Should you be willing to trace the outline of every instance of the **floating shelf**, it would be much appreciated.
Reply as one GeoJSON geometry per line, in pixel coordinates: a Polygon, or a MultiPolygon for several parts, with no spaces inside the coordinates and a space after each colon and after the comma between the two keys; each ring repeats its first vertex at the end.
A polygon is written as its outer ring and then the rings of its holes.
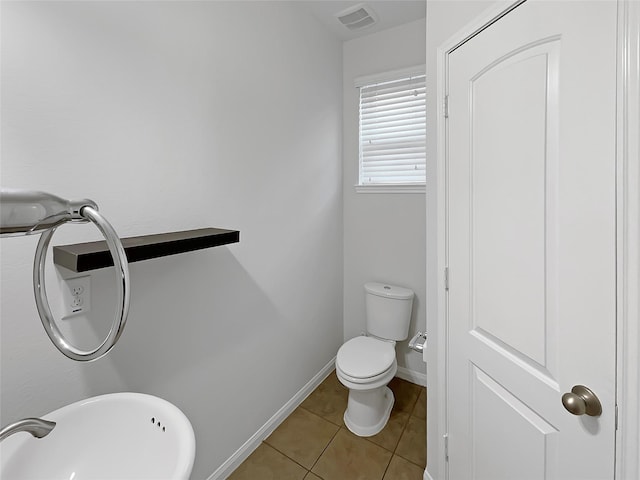
{"type": "MultiPolygon", "coordinates": [[[[224,245],[239,242],[239,231],[214,228],[199,229],[125,238],[121,239],[129,263],[224,245]]],[[[53,260],[55,264],[76,272],[83,272],[113,266],[113,260],[105,241],[95,241],[76,244],[56,246],[53,247],[53,260]]]]}

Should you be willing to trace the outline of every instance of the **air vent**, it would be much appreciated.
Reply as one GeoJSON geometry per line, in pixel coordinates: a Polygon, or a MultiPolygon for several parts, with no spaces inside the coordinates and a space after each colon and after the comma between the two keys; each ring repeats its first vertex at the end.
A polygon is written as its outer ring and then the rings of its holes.
{"type": "Polygon", "coordinates": [[[350,30],[359,30],[369,26],[377,22],[377,19],[375,14],[371,8],[363,4],[359,4],[340,12],[335,15],[340,22],[347,28],[350,30]]]}

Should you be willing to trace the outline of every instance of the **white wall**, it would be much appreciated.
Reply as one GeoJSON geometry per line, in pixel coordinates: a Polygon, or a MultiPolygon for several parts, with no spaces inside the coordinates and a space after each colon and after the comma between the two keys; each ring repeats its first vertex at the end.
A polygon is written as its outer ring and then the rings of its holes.
{"type": "Polygon", "coordinates": [[[427,439],[428,448],[427,469],[433,479],[444,478],[444,466],[440,457],[443,431],[438,430],[440,416],[445,413],[439,410],[438,398],[440,385],[437,384],[439,347],[438,343],[439,333],[437,328],[438,310],[438,293],[437,288],[438,280],[444,272],[438,271],[437,255],[438,251],[437,212],[437,148],[436,135],[437,117],[441,111],[442,99],[437,98],[437,48],[495,2],[476,0],[467,1],[455,0],[427,0],[427,46],[426,51],[427,89],[427,184],[426,205],[427,237],[426,241],[427,251],[426,263],[427,269],[427,334],[429,339],[427,345],[427,376],[428,380],[427,439]]]}
{"type": "MultiPolygon", "coordinates": [[[[343,176],[344,182],[344,334],[345,341],[365,331],[364,284],[370,281],[389,283],[410,288],[416,293],[409,335],[425,329],[425,194],[418,194],[356,193],[354,187],[358,182],[358,90],[353,86],[356,77],[425,64],[425,18],[401,26],[345,42],[343,50],[344,112],[343,176]]],[[[408,341],[398,343],[396,348],[399,366],[424,375],[425,365],[420,355],[408,349],[408,341]]]]}
{"type": "MultiPolygon", "coordinates": [[[[284,2],[2,2],[2,185],[49,191],[70,198],[92,197],[122,237],[211,226],[241,230],[240,244],[131,264],[132,306],[129,321],[119,344],[107,357],[90,364],[75,363],[63,357],[47,340],[34,307],[30,275],[36,237],[1,239],[1,424],[41,414],[85,397],[115,391],[137,391],[158,395],[176,404],[190,418],[196,432],[197,450],[193,479],[206,478],[237,449],[334,356],[343,339],[342,205],[341,150],[342,122],[341,46],[313,19],[284,2]]],[[[65,226],[54,236],[54,243],[72,243],[99,238],[91,226],[65,226]]],[[[93,273],[97,316],[113,295],[109,270],[93,273]]]]}

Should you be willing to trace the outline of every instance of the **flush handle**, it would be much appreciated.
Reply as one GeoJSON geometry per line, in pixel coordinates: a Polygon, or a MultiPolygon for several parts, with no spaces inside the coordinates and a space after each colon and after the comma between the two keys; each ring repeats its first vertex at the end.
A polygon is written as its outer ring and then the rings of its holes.
{"type": "Polygon", "coordinates": [[[599,416],[602,412],[601,404],[597,396],[587,387],[581,385],[577,385],[572,388],[571,393],[565,393],[562,397],[562,402],[565,409],[574,415],[580,416],[585,414],[591,416],[599,416]]]}
{"type": "Polygon", "coordinates": [[[425,347],[427,338],[425,332],[419,332],[409,341],[409,348],[419,353],[423,352],[425,347]]]}

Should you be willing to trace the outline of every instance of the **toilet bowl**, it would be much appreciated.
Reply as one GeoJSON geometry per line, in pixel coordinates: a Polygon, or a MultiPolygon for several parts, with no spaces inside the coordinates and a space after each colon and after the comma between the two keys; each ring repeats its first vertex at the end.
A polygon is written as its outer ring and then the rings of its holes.
{"type": "Polygon", "coordinates": [[[407,339],[413,293],[410,289],[375,283],[365,284],[368,335],[352,338],[340,347],[336,359],[336,373],[339,381],[349,389],[349,396],[347,408],[344,414],[344,422],[348,429],[356,435],[366,437],[379,433],[387,423],[394,403],[393,393],[387,386],[398,370],[395,350],[396,340],[407,339]]]}
{"type": "Polygon", "coordinates": [[[388,342],[371,337],[361,336],[350,340],[341,347],[336,358],[336,374],[341,383],[349,389],[348,405],[343,417],[345,424],[354,434],[365,437],[375,435],[383,429],[389,418],[394,402],[394,397],[392,392],[387,386],[397,371],[397,363],[395,353],[394,342],[388,342]]]}

